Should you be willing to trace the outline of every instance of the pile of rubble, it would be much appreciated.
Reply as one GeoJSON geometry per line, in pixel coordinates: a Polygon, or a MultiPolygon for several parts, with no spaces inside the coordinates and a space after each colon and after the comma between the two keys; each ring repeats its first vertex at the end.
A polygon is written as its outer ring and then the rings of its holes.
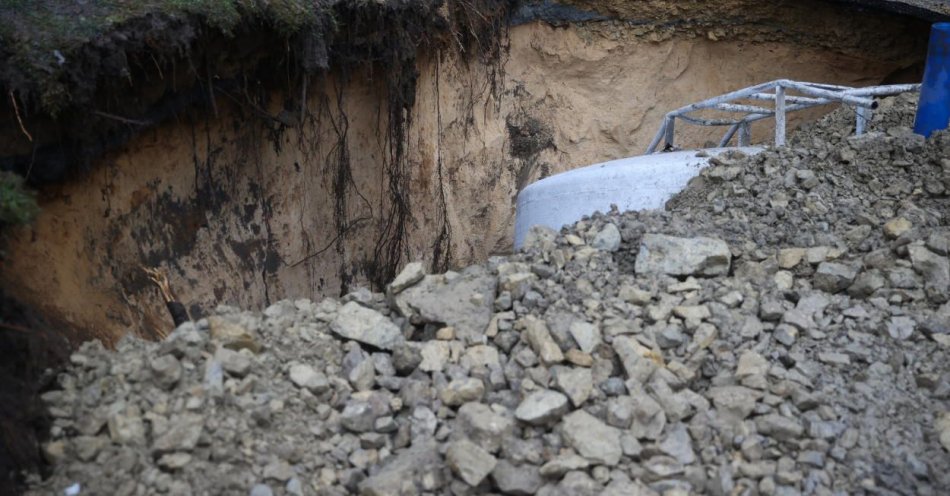
{"type": "Polygon", "coordinates": [[[183,325],[161,344],[127,338],[113,352],[90,342],[74,354],[56,389],[43,396],[55,420],[44,454],[56,465],[52,478],[34,481],[33,494],[61,493],[65,488],[80,494],[397,495],[432,494],[653,495],[946,494],[950,489],[950,240],[950,133],[925,141],[908,130],[912,101],[901,98],[885,101],[867,135],[849,138],[851,118],[844,109],[799,134],[789,147],[749,157],[722,156],[669,205],[669,211],[598,214],[559,232],[533,228],[523,252],[447,274],[426,275],[421,264],[409,264],[383,295],[358,290],[337,301],[282,301],[260,314],[222,307],[216,316],[183,325]]]}

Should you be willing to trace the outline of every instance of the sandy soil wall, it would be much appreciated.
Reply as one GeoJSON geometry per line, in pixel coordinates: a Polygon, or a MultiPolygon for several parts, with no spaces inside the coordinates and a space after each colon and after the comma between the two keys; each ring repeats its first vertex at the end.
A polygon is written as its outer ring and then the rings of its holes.
{"type": "MultiPolygon", "coordinates": [[[[383,70],[331,75],[308,86],[305,113],[292,116],[282,104],[290,95],[272,94],[266,107],[251,105],[239,95],[218,95],[217,115],[190,114],[146,133],[104,159],[84,178],[43,192],[41,215],[34,225],[15,234],[0,276],[4,290],[26,303],[108,342],[129,331],[150,335],[172,326],[156,290],[145,278],[140,266],[165,268],[179,298],[197,318],[219,303],[259,308],[282,298],[339,295],[386,271],[384,265],[423,259],[438,271],[510,250],[516,193],[525,185],[544,176],[605,160],[642,153],[667,110],[736,88],[780,77],[854,85],[875,84],[916,63],[923,54],[884,32],[875,49],[830,50],[812,43],[761,38],[679,35],[618,21],[560,28],[535,22],[511,28],[507,57],[495,63],[462,62],[455,54],[429,54],[420,62],[416,101],[402,153],[391,138],[383,70]]],[[[681,136],[687,144],[701,145],[715,134],[689,128],[681,136]]],[[[755,136],[766,137],[769,130],[761,125],[755,136]]]]}

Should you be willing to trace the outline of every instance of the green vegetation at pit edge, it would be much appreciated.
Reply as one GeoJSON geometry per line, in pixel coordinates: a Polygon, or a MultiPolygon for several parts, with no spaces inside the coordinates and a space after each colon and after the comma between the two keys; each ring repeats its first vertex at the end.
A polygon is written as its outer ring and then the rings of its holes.
{"type": "Polygon", "coordinates": [[[153,14],[173,19],[196,18],[206,26],[230,35],[242,22],[265,25],[288,37],[328,16],[328,2],[324,0],[133,0],[0,0],[0,54],[9,68],[1,74],[7,85],[34,92],[31,96],[45,112],[55,115],[70,104],[69,84],[63,80],[64,62],[69,60],[73,52],[93,40],[117,30],[125,23],[153,14]]]}
{"type": "Polygon", "coordinates": [[[39,212],[39,210],[34,193],[25,187],[23,178],[11,172],[0,171],[0,225],[17,225],[30,223],[39,212]]]}

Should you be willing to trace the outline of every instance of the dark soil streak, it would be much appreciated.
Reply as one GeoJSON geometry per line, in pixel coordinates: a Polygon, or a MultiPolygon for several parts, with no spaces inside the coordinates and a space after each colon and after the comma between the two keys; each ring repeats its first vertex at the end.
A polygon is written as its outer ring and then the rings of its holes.
{"type": "Polygon", "coordinates": [[[447,271],[451,264],[451,229],[448,223],[448,210],[445,193],[445,181],[443,175],[443,161],[442,150],[444,137],[441,106],[440,80],[441,74],[441,55],[436,60],[435,92],[437,116],[437,132],[438,136],[436,154],[437,171],[439,184],[439,208],[441,219],[440,231],[432,249],[433,256],[432,271],[438,273],[447,271]]]}

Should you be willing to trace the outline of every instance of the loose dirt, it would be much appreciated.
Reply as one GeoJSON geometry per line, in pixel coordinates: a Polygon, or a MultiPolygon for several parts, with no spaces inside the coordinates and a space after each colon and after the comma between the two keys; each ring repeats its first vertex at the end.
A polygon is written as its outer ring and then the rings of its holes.
{"type": "Polygon", "coordinates": [[[558,232],[536,227],[523,252],[443,274],[426,275],[423,264],[409,264],[382,294],[358,289],[340,299],[279,301],[260,313],[221,307],[215,316],[182,325],[162,344],[126,337],[114,352],[90,342],[74,354],[56,389],[43,395],[54,421],[45,453],[56,464],[52,478],[34,481],[33,495],[60,491],[77,484],[82,492],[120,494],[592,494],[944,494],[950,487],[950,282],[948,196],[950,134],[942,132],[925,141],[907,128],[914,101],[904,98],[884,101],[866,136],[851,137],[853,115],[843,109],[796,135],[790,146],[751,157],[722,156],[664,211],[597,214],[558,232]]]}

